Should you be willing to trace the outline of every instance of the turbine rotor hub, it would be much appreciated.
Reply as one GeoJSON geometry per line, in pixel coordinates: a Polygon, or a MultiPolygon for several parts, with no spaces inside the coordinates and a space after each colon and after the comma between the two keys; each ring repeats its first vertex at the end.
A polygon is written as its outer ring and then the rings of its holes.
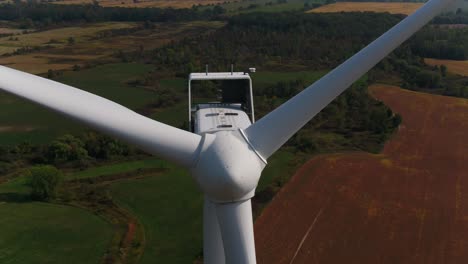
{"type": "Polygon", "coordinates": [[[266,163],[259,158],[257,154],[243,137],[239,131],[220,131],[213,134],[205,134],[203,139],[200,153],[196,164],[191,170],[193,176],[202,190],[213,202],[224,203],[242,201],[253,197],[262,171],[266,163]]]}

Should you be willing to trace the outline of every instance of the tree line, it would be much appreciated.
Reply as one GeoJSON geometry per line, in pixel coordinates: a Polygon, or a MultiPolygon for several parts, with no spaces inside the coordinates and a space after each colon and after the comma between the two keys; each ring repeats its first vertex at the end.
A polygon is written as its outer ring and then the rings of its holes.
{"type": "Polygon", "coordinates": [[[201,9],[196,7],[192,8],[175,9],[171,8],[134,8],[112,7],[102,7],[96,4],[80,5],[62,5],[28,2],[17,1],[13,3],[0,4],[0,17],[2,20],[23,22],[24,27],[31,24],[35,26],[76,22],[91,22],[114,21],[129,21],[140,22],[147,21],[156,22],[206,20],[213,19],[226,12],[221,6],[215,6],[211,8],[205,8],[201,9]]]}
{"type": "Polygon", "coordinates": [[[422,57],[457,60],[468,60],[468,27],[454,28],[438,26],[429,26],[420,31],[412,38],[411,47],[412,52],[422,57]]]}
{"type": "Polygon", "coordinates": [[[113,160],[125,159],[142,154],[144,153],[138,150],[110,137],[91,131],[78,136],[66,134],[60,137],[47,144],[40,145],[36,145],[26,142],[12,146],[0,146],[0,174],[5,174],[19,166],[24,166],[26,163],[28,166],[41,165],[51,165],[63,168],[71,168],[82,169],[93,165],[98,162],[113,160]]]}
{"type": "MultiPolygon", "coordinates": [[[[237,67],[246,69],[250,66],[254,65],[262,69],[286,68],[290,65],[298,65],[311,69],[327,69],[334,68],[401,20],[404,16],[387,14],[359,13],[305,14],[293,12],[272,15],[260,13],[246,14],[230,18],[227,26],[211,34],[183,40],[152,51],[149,55],[144,53],[145,61],[154,63],[160,69],[171,69],[177,72],[179,76],[184,77],[190,72],[203,69],[205,64],[209,64],[211,70],[225,70],[233,62],[237,67]]],[[[396,74],[402,81],[399,85],[411,89],[428,89],[441,94],[464,97],[468,94],[465,80],[460,77],[455,78],[447,73],[446,67],[433,67],[425,65],[423,58],[455,59],[466,60],[468,55],[468,28],[447,28],[436,25],[428,25],[406,42],[379,65],[378,69],[396,74]]]]}
{"type": "Polygon", "coordinates": [[[227,26],[211,34],[183,40],[152,51],[149,59],[159,66],[169,67],[184,75],[195,68],[208,64],[212,70],[225,69],[232,63],[236,64],[239,68],[255,65],[259,67],[267,67],[274,64],[280,65],[297,64],[306,66],[310,69],[328,69],[336,66],[401,20],[403,16],[386,14],[360,13],[306,14],[299,12],[286,12],[273,15],[265,13],[250,13],[229,18],[227,26]]]}
{"type": "Polygon", "coordinates": [[[434,24],[468,24],[468,10],[466,10],[458,9],[455,13],[451,12],[440,15],[435,18],[432,22],[434,24]]]}

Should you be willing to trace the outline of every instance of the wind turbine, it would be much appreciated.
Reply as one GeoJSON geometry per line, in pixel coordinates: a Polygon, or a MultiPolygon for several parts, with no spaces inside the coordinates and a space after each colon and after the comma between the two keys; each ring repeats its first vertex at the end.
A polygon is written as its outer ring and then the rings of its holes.
{"type": "Polygon", "coordinates": [[[0,89],[36,103],[84,123],[96,129],[139,147],[148,152],[174,162],[189,169],[205,196],[204,211],[204,259],[206,264],[251,264],[256,263],[251,202],[262,171],[267,164],[267,159],[304,125],[334,99],[391,52],[449,5],[464,0],[431,0],[413,14],[402,21],[369,45],[318,81],[255,123],[245,128],[233,128],[199,135],[172,127],[142,116],[116,103],[84,91],[56,82],[5,67],[0,67],[0,89]]]}

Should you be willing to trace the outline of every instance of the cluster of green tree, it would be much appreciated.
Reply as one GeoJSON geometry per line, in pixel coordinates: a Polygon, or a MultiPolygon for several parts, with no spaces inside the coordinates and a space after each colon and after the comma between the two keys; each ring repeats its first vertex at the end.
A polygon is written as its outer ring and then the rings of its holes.
{"type": "Polygon", "coordinates": [[[0,4],[0,16],[2,20],[13,21],[23,21],[22,25],[26,28],[61,23],[72,22],[121,21],[152,21],[156,22],[177,21],[208,20],[215,18],[226,12],[222,7],[218,6],[202,9],[197,8],[185,9],[159,8],[132,8],[110,7],[102,7],[98,5],[60,5],[18,1],[14,3],[4,4],[0,4]]]}
{"type": "Polygon", "coordinates": [[[303,80],[299,79],[300,80],[288,81],[290,82],[285,81],[281,81],[274,85],[268,86],[263,88],[259,87],[254,90],[254,95],[257,96],[274,97],[285,98],[289,98],[297,94],[307,85],[303,80]]]}
{"type": "Polygon", "coordinates": [[[48,165],[42,166],[36,166],[28,170],[26,176],[29,180],[29,184],[31,188],[31,199],[36,200],[45,201],[50,200],[56,197],[58,189],[63,180],[63,176],[62,172],[53,166],[48,165]]]}
{"type": "Polygon", "coordinates": [[[465,10],[459,9],[454,13],[447,13],[440,15],[434,19],[432,23],[435,24],[468,24],[468,10],[465,10]]]}
{"type": "Polygon", "coordinates": [[[289,12],[272,15],[265,13],[253,13],[236,16],[229,19],[228,25],[212,34],[197,37],[170,44],[154,51],[151,57],[156,65],[173,68],[184,75],[196,66],[208,63],[212,70],[224,69],[233,62],[239,67],[246,67],[250,65],[265,66],[272,63],[281,64],[299,64],[307,66],[312,69],[330,68],[335,66],[370,42],[401,20],[402,16],[386,14],[360,13],[306,14],[299,12],[289,12]]]}
{"type": "Polygon", "coordinates": [[[468,59],[468,27],[454,28],[433,26],[429,27],[426,27],[413,37],[411,43],[411,48],[413,53],[423,57],[443,59],[462,60],[468,59]]]}
{"type": "Polygon", "coordinates": [[[427,89],[433,89],[440,88],[442,76],[440,71],[425,67],[423,60],[419,57],[413,54],[410,48],[407,45],[406,48],[399,49],[396,52],[385,59],[377,65],[377,69],[383,70],[383,72],[390,73],[397,73],[403,80],[400,86],[407,88],[414,89],[417,87],[427,89]]]}
{"type": "MultiPolygon", "coordinates": [[[[212,70],[225,70],[229,64],[235,63],[238,68],[246,68],[252,65],[265,69],[279,65],[296,65],[305,66],[311,69],[329,69],[336,66],[403,18],[397,15],[364,13],[312,14],[291,12],[272,15],[259,13],[244,14],[230,18],[227,26],[211,34],[183,40],[152,51],[152,55],[141,53],[137,56],[155,64],[161,70],[175,70],[179,76],[185,77],[187,73],[201,68],[208,63],[212,70]]],[[[429,67],[425,65],[422,58],[427,57],[446,59],[465,59],[468,54],[467,38],[468,28],[439,28],[439,26],[430,25],[426,27],[403,46],[396,51],[386,60],[378,65],[381,71],[397,74],[403,81],[398,84],[410,89],[427,89],[441,94],[465,97],[466,84],[464,78],[447,75],[445,67],[429,67]]],[[[386,77],[381,73],[381,80],[386,77]]]]}
{"type": "MultiPolygon", "coordinates": [[[[288,143],[289,146],[293,146],[296,150],[312,153],[317,152],[325,152],[336,151],[346,149],[363,150],[367,151],[378,152],[385,141],[393,132],[401,122],[401,117],[398,115],[394,115],[392,111],[382,103],[374,99],[368,94],[367,89],[368,84],[366,80],[361,80],[336,99],[315,117],[299,132],[288,143]]],[[[262,89],[255,89],[255,95],[256,111],[259,118],[277,107],[282,103],[304,89],[308,84],[301,80],[286,82],[280,82],[274,85],[266,87],[262,89]]]]}
{"type": "Polygon", "coordinates": [[[372,78],[386,81],[393,78],[389,76],[397,76],[400,81],[396,84],[407,89],[427,92],[444,95],[457,97],[468,98],[468,77],[449,74],[445,65],[437,66],[430,66],[425,64],[423,59],[413,53],[412,43],[409,42],[382,61],[372,72],[372,78]]]}
{"type": "Polygon", "coordinates": [[[4,174],[16,167],[15,165],[23,166],[25,163],[29,166],[38,165],[53,165],[61,168],[66,167],[84,168],[100,161],[107,161],[115,159],[124,159],[133,155],[139,155],[143,153],[110,137],[93,132],[89,132],[79,136],[67,135],[60,137],[48,144],[42,145],[33,145],[28,143],[24,143],[13,146],[0,146],[0,173],[4,174]]]}

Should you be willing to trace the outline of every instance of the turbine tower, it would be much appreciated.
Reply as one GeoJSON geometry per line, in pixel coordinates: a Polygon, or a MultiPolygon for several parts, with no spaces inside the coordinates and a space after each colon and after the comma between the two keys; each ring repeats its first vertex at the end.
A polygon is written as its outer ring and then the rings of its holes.
{"type": "Polygon", "coordinates": [[[36,103],[84,123],[100,131],[116,137],[128,143],[135,145],[152,154],[176,163],[189,169],[205,196],[204,211],[204,258],[206,264],[256,264],[251,201],[263,170],[267,164],[267,159],[303,126],[333,100],[386,56],[443,10],[456,2],[460,3],[464,0],[430,0],[423,6],[341,65],[288,101],[255,123],[248,126],[221,130],[210,133],[195,134],[172,127],[142,116],[116,103],[84,91],[53,81],[1,66],[0,71],[0,89],[36,103]]]}

